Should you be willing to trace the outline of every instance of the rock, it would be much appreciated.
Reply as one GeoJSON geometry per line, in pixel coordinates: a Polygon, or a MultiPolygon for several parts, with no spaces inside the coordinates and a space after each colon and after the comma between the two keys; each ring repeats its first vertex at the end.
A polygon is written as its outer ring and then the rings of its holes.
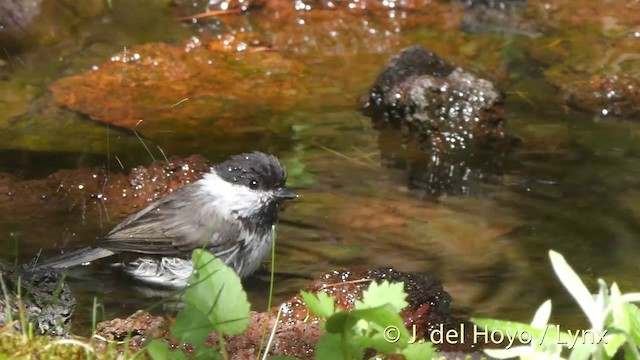
{"type": "Polygon", "coordinates": [[[127,349],[134,352],[143,348],[147,339],[166,336],[168,333],[167,328],[167,321],[162,317],[152,315],[143,310],[139,310],[125,319],[116,318],[111,320],[101,322],[96,325],[95,333],[99,339],[108,341],[109,342],[131,340],[127,349]]]}
{"type": "MultiPolygon", "coordinates": [[[[439,281],[424,273],[404,273],[387,268],[364,271],[334,271],[321,275],[302,290],[310,292],[325,291],[336,300],[337,307],[344,310],[352,310],[356,300],[360,300],[364,289],[373,281],[404,282],[409,306],[400,313],[409,329],[415,325],[417,337],[427,336],[433,331],[441,327],[446,331],[451,328],[457,331],[463,328],[465,344],[437,344],[438,349],[444,357],[463,354],[474,358],[486,344],[474,344],[472,340],[473,329],[471,322],[451,316],[451,297],[443,289],[439,281]]],[[[225,348],[231,359],[256,359],[261,346],[264,346],[262,336],[264,332],[270,333],[275,325],[276,314],[281,307],[283,308],[269,355],[293,356],[298,359],[313,359],[316,344],[324,332],[320,326],[321,319],[309,313],[299,294],[291,299],[271,309],[270,313],[251,312],[249,326],[242,334],[225,337],[225,348]]],[[[166,323],[160,317],[156,317],[142,311],[138,311],[127,319],[116,319],[99,323],[97,334],[109,340],[124,340],[128,334],[136,335],[134,346],[139,347],[142,339],[163,338],[174,348],[180,348],[187,353],[193,349],[189,344],[181,344],[170,338],[165,328],[166,323]]],[[[208,345],[215,345],[218,341],[217,334],[211,333],[207,341],[208,345]]]]}
{"type": "Polygon", "coordinates": [[[470,33],[497,33],[523,35],[533,38],[541,36],[547,30],[544,26],[524,17],[523,16],[527,7],[528,0],[465,0],[465,14],[461,25],[463,30],[470,33]]]}
{"type": "Polygon", "coordinates": [[[0,42],[6,50],[23,50],[32,45],[50,44],[66,38],[76,27],[79,18],[97,16],[105,10],[105,2],[101,0],[76,0],[66,1],[54,0],[50,1],[34,0],[9,0],[0,2],[0,42]]]}
{"type": "Polygon", "coordinates": [[[407,127],[410,132],[418,136],[431,148],[444,150],[451,149],[465,149],[475,143],[487,143],[507,137],[504,131],[503,97],[491,82],[477,77],[440,59],[436,54],[420,46],[414,46],[404,50],[392,58],[389,64],[378,77],[369,93],[369,100],[365,107],[366,112],[376,123],[388,124],[394,127],[407,127]]]}
{"type": "MultiPolygon", "coordinates": [[[[336,300],[336,307],[345,310],[352,310],[356,300],[360,300],[363,292],[369,285],[371,281],[403,282],[409,305],[401,314],[407,326],[410,330],[414,324],[416,328],[416,335],[420,338],[428,338],[431,331],[442,326],[445,331],[450,329],[459,330],[461,324],[465,324],[466,331],[463,335],[466,341],[458,344],[449,344],[444,342],[436,345],[439,351],[452,352],[476,352],[483,348],[483,344],[474,344],[472,340],[472,323],[451,316],[451,305],[452,299],[439,282],[427,274],[421,273],[404,273],[388,268],[383,268],[367,271],[353,271],[343,270],[326,273],[301,290],[314,293],[324,291],[336,300]]],[[[286,302],[281,317],[282,321],[289,324],[301,322],[319,322],[318,318],[309,312],[300,295],[296,295],[290,300],[286,302]]]]}
{"type": "Polygon", "coordinates": [[[577,81],[572,84],[566,84],[561,87],[566,93],[568,104],[576,109],[589,112],[599,117],[627,117],[637,119],[640,115],[640,81],[635,77],[624,74],[616,75],[594,75],[587,79],[577,81]]]}
{"type": "Polygon", "coordinates": [[[640,116],[640,81],[640,63],[638,55],[638,46],[640,15],[640,2],[615,1],[611,2],[578,2],[567,0],[559,0],[544,6],[538,6],[532,15],[548,26],[557,30],[555,36],[537,39],[527,46],[527,57],[541,66],[546,80],[560,90],[560,95],[571,108],[586,112],[597,119],[610,117],[637,120],[640,116]]]}
{"type": "Polygon", "coordinates": [[[108,123],[147,134],[146,130],[151,126],[156,133],[169,129],[174,132],[176,122],[180,122],[183,130],[201,131],[202,122],[212,129],[214,134],[226,134],[241,126],[256,125],[254,113],[266,107],[273,111],[283,111],[289,109],[307,95],[307,89],[301,85],[303,76],[294,76],[290,74],[302,74],[305,68],[301,63],[284,58],[280,53],[264,45],[252,33],[238,33],[207,40],[194,38],[178,46],[172,46],[161,43],[151,43],[133,47],[125,54],[116,54],[108,61],[80,74],[60,79],[50,85],[56,105],[84,114],[93,120],[108,123]],[[115,98],[111,94],[123,94],[115,98]]]}
{"type": "Polygon", "coordinates": [[[107,173],[102,169],[89,169],[61,170],[45,178],[23,181],[10,176],[0,176],[0,216],[7,221],[38,221],[38,227],[22,227],[17,235],[29,239],[33,239],[30,245],[36,248],[22,250],[35,252],[40,248],[50,249],[54,247],[66,248],[81,245],[72,242],[81,239],[90,243],[96,234],[95,229],[105,225],[105,219],[114,223],[144,207],[149,203],[168,194],[175,189],[198,179],[210,169],[210,163],[201,156],[192,156],[185,159],[172,159],[168,161],[157,161],[146,167],[135,167],[127,174],[107,173]]]}
{"type": "Polygon", "coordinates": [[[467,194],[473,182],[498,178],[503,171],[503,160],[517,141],[514,137],[505,132],[504,123],[503,97],[492,83],[444,61],[434,53],[420,46],[415,46],[406,49],[392,58],[389,65],[381,73],[371,88],[365,110],[380,131],[379,140],[382,157],[387,166],[401,168],[409,173],[409,187],[420,195],[467,194]],[[408,132],[409,138],[402,132],[408,132]]]}
{"type": "MultiPolygon", "coordinates": [[[[11,312],[13,321],[20,319],[20,308],[23,307],[27,323],[33,324],[34,332],[39,335],[62,336],[68,335],[67,330],[70,325],[75,305],[75,299],[60,273],[53,270],[45,270],[30,272],[28,264],[15,269],[5,264],[0,264],[0,275],[8,293],[9,303],[4,296],[0,297],[0,328],[8,324],[7,311],[11,312]],[[20,290],[20,299],[17,295],[20,290]]],[[[20,321],[16,321],[14,328],[21,331],[22,325],[20,321]]]]}

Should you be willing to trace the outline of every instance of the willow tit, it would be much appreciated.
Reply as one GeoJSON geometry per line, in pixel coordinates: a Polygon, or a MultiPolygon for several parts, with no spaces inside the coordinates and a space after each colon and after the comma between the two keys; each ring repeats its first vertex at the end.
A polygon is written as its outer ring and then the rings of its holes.
{"type": "Polygon", "coordinates": [[[189,256],[194,248],[205,248],[235,270],[239,276],[245,277],[255,272],[271,248],[272,235],[283,201],[298,197],[296,193],[284,187],[287,177],[286,171],[276,157],[259,152],[234,155],[224,162],[215,165],[198,181],[178,188],[169,195],[155,202],[124,220],[95,245],[65,253],[41,263],[37,268],[66,268],[83,264],[120,253],[132,253],[136,255],[135,260],[120,264],[126,273],[138,280],[153,284],[174,287],[184,287],[192,271],[192,265],[189,256]]]}

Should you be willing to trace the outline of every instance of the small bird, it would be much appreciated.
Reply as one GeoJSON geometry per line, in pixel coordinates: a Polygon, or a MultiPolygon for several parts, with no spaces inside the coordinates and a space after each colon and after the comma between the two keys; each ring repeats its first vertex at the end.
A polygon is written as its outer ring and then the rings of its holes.
{"type": "Polygon", "coordinates": [[[276,156],[253,152],[233,156],[221,163],[215,165],[199,180],[181,187],[126,219],[93,246],[79,249],[56,256],[41,263],[35,268],[68,268],[117,254],[135,254],[134,260],[120,264],[126,273],[136,279],[146,283],[170,287],[184,287],[193,269],[189,256],[195,248],[205,248],[235,270],[240,277],[246,277],[256,271],[265,257],[270,251],[274,227],[284,201],[297,198],[297,194],[284,186],[288,175],[276,156]]]}

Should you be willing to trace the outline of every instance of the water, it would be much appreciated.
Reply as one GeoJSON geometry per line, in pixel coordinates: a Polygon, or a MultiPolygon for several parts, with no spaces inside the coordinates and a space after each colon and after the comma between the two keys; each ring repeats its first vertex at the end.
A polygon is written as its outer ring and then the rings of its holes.
{"type": "MultiPolygon", "coordinates": [[[[554,64],[540,48],[553,47],[557,38],[572,45],[575,32],[559,32],[533,39],[524,35],[462,32],[456,22],[463,9],[455,6],[435,15],[374,17],[330,12],[318,18],[302,13],[280,22],[261,12],[210,21],[199,27],[175,21],[165,7],[150,2],[135,6],[114,1],[114,10],[96,18],[82,19],[72,39],[11,54],[0,70],[5,82],[0,109],[0,170],[23,180],[39,180],[61,169],[94,167],[120,173],[164,156],[187,156],[198,153],[216,162],[231,154],[255,149],[276,153],[289,168],[290,183],[302,195],[285,210],[278,233],[276,299],[285,299],[316,275],[336,268],[393,266],[404,271],[430,271],[443,281],[459,313],[528,321],[539,304],[551,297],[554,302],[553,320],[573,326],[584,326],[584,320],[551,271],[547,253],[550,248],[562,253],[592,289],[598,276],[619,283],[624,293],[640,288],[637,266],[640,206],[640,148],[638,123],[625,119],[600,118],[566,108],[561,94],[543,76],[554,64]],[[190,37],[239,31],[255,31],[288,59],[303,64],[302,70],[285,74],[308,92],[285,95],[295,100],[286,105],[229,99],[223,104],[225,129],[215,114],[195,122],[187,119],[146,120],[140,131],[151,155],[132,131],[91,121],[86,116],[54,106],[47,88],[55,79],[80,73],[140,44],[159,41],[180,45],[190,37]],[[447,59],[494,80],[507,95],[507,131],[522,138],[522,144],[504,160],[499,172],[466,182],[460,195],[426,196],[411,189],[407,168],[385,166],[382,157],[398,148],[391,134],[378,132],[357,106],[390,56],[412,43],[420,43],[447,59]]],[[[35,210],[21,211],[10,203],[1,204],[0,229],[4,259],[27,261],[40,249],[91,244],[123,217],[95,218],[75,209],[40,214],[35,210]]],[[[104,304],[106,317],[128,315],[157,301],[160,296],[118,277],[106,269],[84,268],[72,271],[69,280],[80,302],[75,324],[81,332],[88,325],[94,296],[104,304]]],[[[264,309],[268,290],[268,274],[265,270],[246,282],[254,309],[264,309]]],[[[558,51],[556,60],[568,66],[571,58],[558,51]]],[[[255,97],[282,90],[257,88],[255,97]]],[[[125,89],[110,94],[114,101],[127,94],[125,89]]],[[[407,162],[418,156],[410,151],[405,154],[407,162]]],[[[193,105],[206,112],[207,102],[193,105]]]]}

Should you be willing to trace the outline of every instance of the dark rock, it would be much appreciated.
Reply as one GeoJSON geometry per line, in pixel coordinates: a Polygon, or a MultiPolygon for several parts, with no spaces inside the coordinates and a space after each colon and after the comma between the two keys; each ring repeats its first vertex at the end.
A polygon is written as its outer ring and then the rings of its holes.
{"type": "Polygon", "coordinates": [[[370,91],[369,101],[365,106],[366,113],[379,125],[389,124],[396,128],[405,127],[412,133],[418,136],[430,148],[445,149],[465,149],[473,143],[488,142],[506,137],[503,127],[504,119],[503,98],[492,83],[446,63],[432,52],[420,46],[415,46],[406,49],[392,58],[388,67],[381,73],[370,91]]]}
{"type": "MultiPolygon", "coordinates": [[[[0,263],[0,275],[7,292],[5,297],[4,290],[0,301],[0,327],[5,326],[9,320],[7,314],[9,310],[13,320],[20,319],[20,308],[23,307],[27,323],[32,324],[36,334],[43,335],[66,336],[75,306],[75,299],[60,273],[52,270],[44,270],[33,272],[29,270],[30,265],[24,265],[18,268],[14,268],[0,263]]],[[[22,325],[19,320],[15,325],[15,330],[22,330],[22,325]]]]}
{"type": "Polygon", "coordinates": [[[465,0],[465,14],[461,25],[463,30],[470,33],[497,33],[519,35],[523,35],[533,38],[541,36],[547,30],[544,26],[524,17],[523,16],[527,6],[528,0],[465,0]]]}
{"type": "Polygon", "coordinates": [[[24,31],[31,23],[35,16],[39,14],[41,10],[40,7],[43,0],[9,0],[0,2],[0,30],[5,31],[24,31]]]}
{"type": "Polygon", "coordinates": [[[102,13],[106,6],[106,2],[99,0],[78,0],[64,1],[54,0],[50,1],[34,0],[6,0],[0,2],[0,42],[7,53],[22,50],[32,45],[50,44],[57,41],[66,39],[71,32],[73,32],[79,18],[96,16],[102,13]]]}
{"type": "MultiPolygon", "coordinates": [[[[417,337],[428,338],[431,331],[441,328],[445,331],[451,329],[459,330],[461,324],[465,324],[464,343],[454,344],[449,344],[445,342],[436,345],[439,351],[452,352],[463,352],[467,353],[480,351],[485,344],[475,344],[472,340],[472,326],[470,322],[451,316],[451,297],[442,287],[440,283],[428,274],[420,273],[403,273],[389,268],[364,271],[335,271],[324,274],[303,289],[303,291],[314,292],[324,291],[335,299],[337,308],[345,310],[353,310],[355,301],[361,299],[363,291],[368,287],[371,280],[378,282],[386,280],[392,282],[403,282],[409,305],[401,314],[406,325],[410,330],[415,324],[417,337]]],[[[319,318],[309,312],[300,295],[296,295],[290,301],[285,302],[281,317],[282,322],[290,324],[308,322],[319,322],[319,318]]]]}
{"type": "Polygon", "coordinates": [[[418,190],[419,195],[460,194],[468,194],[470,185],[474,181],[485,181],[501,175],[503,159],[517,140],[504,131],[503,97],[492,83],[447,63],[432,52],[419,45],[406,49],[392,58],[389,65],[378,77],[369,94],[369,100],[365,107],[365,114],[371,117],[380,132],[379,141],[383,159],[389,166],[409,171],[409,188],[418,190]]]}

